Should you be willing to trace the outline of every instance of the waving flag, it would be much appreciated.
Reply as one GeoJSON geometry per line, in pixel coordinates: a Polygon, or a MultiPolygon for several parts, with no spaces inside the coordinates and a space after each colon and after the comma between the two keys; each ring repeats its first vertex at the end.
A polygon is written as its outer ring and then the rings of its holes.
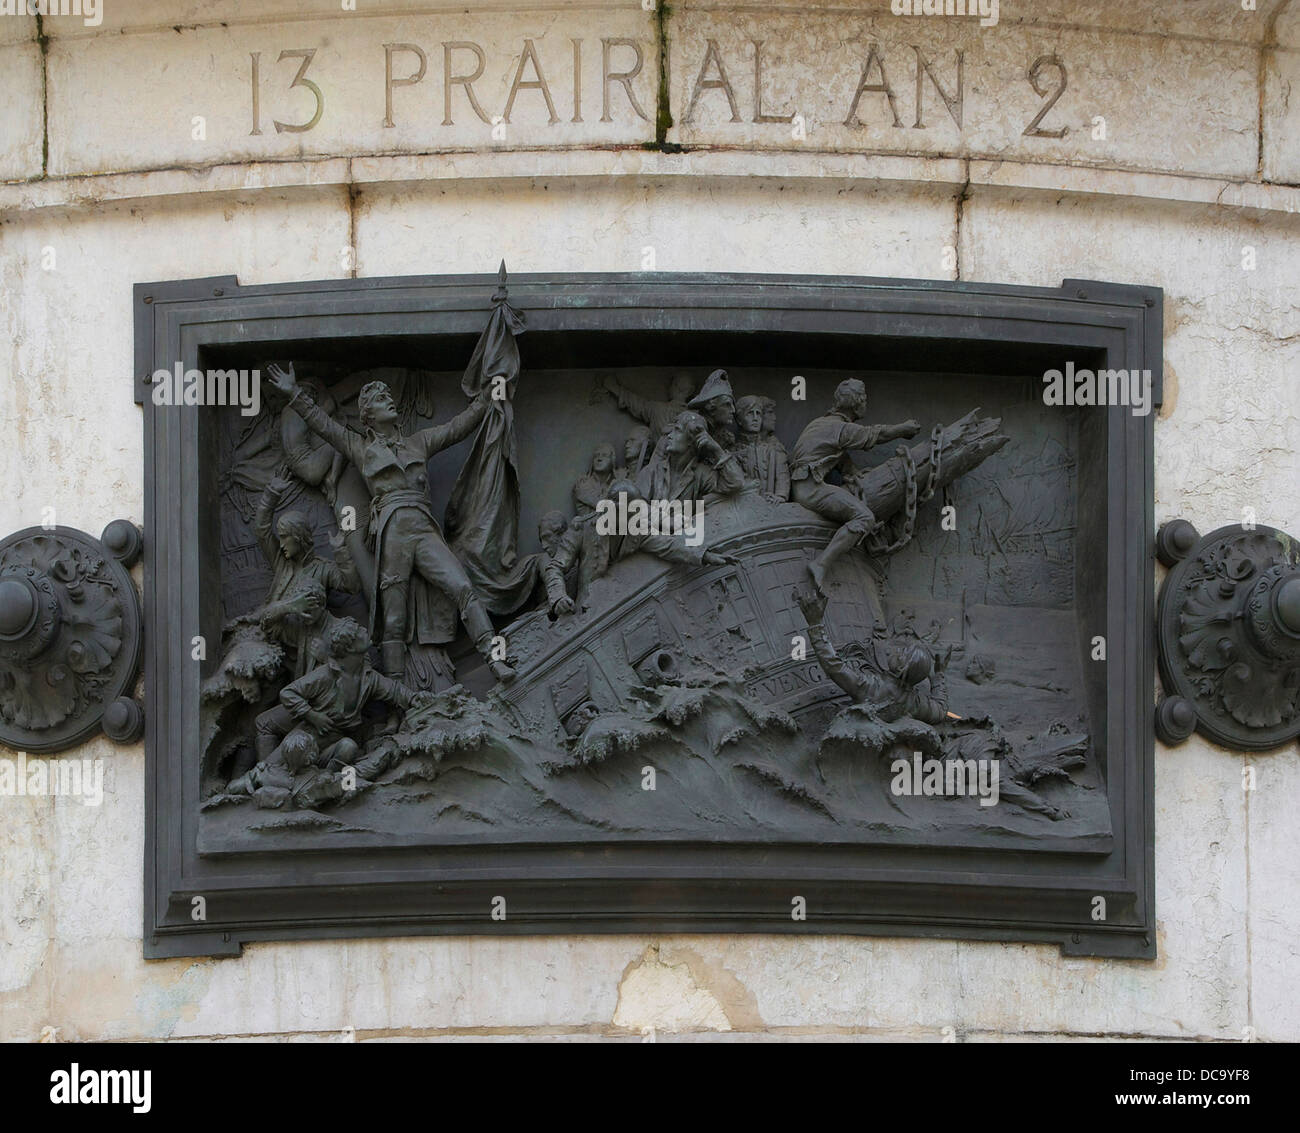
{"type": "Polygon", "coordinates": [[[491,613],[511,614],[526,602],[537,580],[539,568],[537,555],[518,561],[517,540],[520,505],[516,439],[514,434],[512,398],[521,366],[516,336],[525,330],[524,318],[508,304],[505,265],[502,261],[491,313],[462,379],[462,391],[471,399],[487,388],[492,395],[487,412],[474,437],[471,452],[452,489],[445,515],[445,531],[450,544],[491,613]]]}

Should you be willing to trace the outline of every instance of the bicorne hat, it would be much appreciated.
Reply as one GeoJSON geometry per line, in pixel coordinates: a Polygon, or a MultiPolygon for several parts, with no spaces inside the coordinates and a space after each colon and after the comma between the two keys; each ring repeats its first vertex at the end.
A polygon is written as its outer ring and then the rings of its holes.
{"type": "Polygon", "coordinates": [[[709,375],[699,393],[687,403],[690,408],[699,408],[716,398],[724,396],[730,398],[734,398],[733,391],[726,371],[718,368],[709,375]]]}

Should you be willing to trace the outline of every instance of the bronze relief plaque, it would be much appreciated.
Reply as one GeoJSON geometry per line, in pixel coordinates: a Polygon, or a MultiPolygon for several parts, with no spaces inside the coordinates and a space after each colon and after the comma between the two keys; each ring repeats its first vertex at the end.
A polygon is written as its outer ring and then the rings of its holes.
{"type": "Polygon", "coordinates": [[[146,414],[146,735],[150,779],[145,950],[154,956],[230,952],[249,940],[434,932],[733,931],[858,932],[1051,941],[1072,952],[1152,957],[1152,408],[1160,402],[1160,291],[1076,280],[1053,289],[849,278],[662,274],[510,276],[501,274],[242,287],[232,278],[138,285],[136,391],[146,414]]]}

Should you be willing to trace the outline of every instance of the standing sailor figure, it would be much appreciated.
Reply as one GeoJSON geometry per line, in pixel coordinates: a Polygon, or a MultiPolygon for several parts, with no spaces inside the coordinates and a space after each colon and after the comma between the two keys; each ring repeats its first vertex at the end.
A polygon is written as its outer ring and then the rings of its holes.
{"type": "Polygon", "coordinates": [[[433,514],[428,492],[427,461],[435,454],[467,437],[483,418],[489,405],[487,386],[467,408],[449,422],[403,436],[397,424],[398,415],[389,386],[376,380],[364,386],[357,397],[363,434],[330,418],[295,381],[291,365],[287,371],[272,363],[267,372],[275,388],[290,398],[289,405],[314,431],[351,460],[360,473],[371,496],[371,527],[375,534],[377,592],[370,595],[372,635],[380,637],[382,670],[392,678],[401,679],[405,672],[407,645],[414,628],[409,624],[408,603],[411,578],[414,573],[455,601],[466,629],[494,676],[504,682],[516,675],[508,664],[492,657],[492,626],[485,608],[459,560],[445,542],[433,514]]]}
{"type": "Polygon", "coordinates": [[[602,443],[595,447],[587,473],[583,474],[575,483],[573,489],[573,498],[576,512],[580,516],[594,511],[599,501],[603,499],[615,477],[615,452],[612,444],[602,443]]]}
{"type": "Polygon", "coordinates": [[[784,446],[774,435],[764,432],[766,405],[771,399],[750,395],[741,398],[736,405],[736,421],[739,431],[735,452],[744,472],[747,484],[755,485],[771,502],[784,502],[790,498],[790,482],[788,458],[784,446]]]}
{"type": "Polygon", "coordinates": [[[635,479],[651,457],[654,444],[649,427],[638,426],[629,431],[625,439],[623,453],[624,465],[615,471],[616,478],[635,479]]]}

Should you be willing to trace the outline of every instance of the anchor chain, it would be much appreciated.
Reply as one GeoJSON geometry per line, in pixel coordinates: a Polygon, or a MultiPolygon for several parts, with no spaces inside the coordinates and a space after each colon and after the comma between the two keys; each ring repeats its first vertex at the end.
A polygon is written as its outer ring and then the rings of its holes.
{"type": "Polygon", "coordinates": [[[868,552],[876,556],[890,555],[900,549],[910,541],[914,533],[918,504],[929,501],[934,495],[939,485],[943,450],[943,425],[935,425],[930,438],[929,473],[924,490],[918,490],[916,467],[910,449],[903,444],[898,447],[895,454],[902,460],[905,485],[905,497],[902,526],[893,542],[888,542],[877,531],[868,539],[868,552]]]}
{"type": "Polygon", "coordinates": [[[932,431],[929,458],[930,471],[925,490],[919,496],[919,502],[924,503],[929,501],[934,495],[939,485],[943,448],[943,425],[935,425],[932,431]]]}

